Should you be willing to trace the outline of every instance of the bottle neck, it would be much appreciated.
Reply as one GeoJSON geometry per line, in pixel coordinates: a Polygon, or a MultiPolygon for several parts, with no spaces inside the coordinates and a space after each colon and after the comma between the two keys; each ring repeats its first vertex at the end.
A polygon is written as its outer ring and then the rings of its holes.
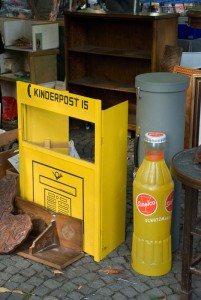
{"type": "Polygon", "coordinates": [[[160,137],[162,134],[162,136],[165,134],[161,133],[157,133],[151,132],[153,133],[148,133],[145,135],[144,146],[144,156],[147,160],[152,161],[156,161],[163,160],[166,146],[166,142],[165,138],[160,137]]]}
{"type": "Polygon", "coordinates": [[[145,150],[145,157],[147,160],[154,161],[158,161],[164,159],[164,151],[158,150],[152,150],[148,149],[150,150],[145,150]]]}

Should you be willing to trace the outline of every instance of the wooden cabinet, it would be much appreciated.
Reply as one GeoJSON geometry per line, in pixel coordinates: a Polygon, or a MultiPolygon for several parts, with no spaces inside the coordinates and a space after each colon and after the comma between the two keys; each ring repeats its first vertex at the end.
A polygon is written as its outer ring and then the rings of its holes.
{"type": "Polygon", "coordinates": [[[59,52],[58,48],[59,44],[58,23],[32,20],[27,20],[3,17],[0,17],[0,29],[4,43],[5,49],[5,53],[0,55],[0,82],[3,95],[14,96],[16,95],[16,80],[28,81],[35,84],[39,84],[57,80],[57,55],[59,52]]]}
{"type": "Polygon", "coordinates": [[[136,92],[134,87],[136,75],[149,72],[155,72],[160,70],[160,62],[164,49],[164,45],[177,45],[178,21],[178,14],[157,14],[153,13],[147,14],[127,14],[97,13],[93,13],[86,11],[76,12],[65,12],[64,18],[65,34],[65,50],[67,89],[70,92],[103,100],[103,109],[125,100],[129,100],[129,121],[128,128],[135,131],[136,92]]]}
{"type": "Polygon", "coordinates": [[[5,47],[5,53],[1,55],[0,60],[1,72],[0,77],[0,81],[2,93],[3,96],[11,96],[16,98],[16,81],[19,80],[33,83],[34,84],[38,84],[55,81],[57,80],[57,55],[60,51],[57,49],[44,50],[32,51],[27,51],[19,49],[16,47],[5,47]]]}
{"type": "Polygon", "coordinates": [[[57,80],[57,59],[58,49],[44,50],[33,51],[23,50],[19,48],[15,47],[6,47],[6,51],[1,58],[1,68],[0,81],[7,81],[16,82],[16,80],[22,80],[31,82],[37,84],[57,80]]]}

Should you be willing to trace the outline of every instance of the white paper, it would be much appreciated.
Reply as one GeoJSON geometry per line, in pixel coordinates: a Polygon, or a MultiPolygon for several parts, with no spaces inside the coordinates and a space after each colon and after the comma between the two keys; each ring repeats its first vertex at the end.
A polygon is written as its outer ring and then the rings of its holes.
{"type": "Polygon", "coordinates": [[[70,140],[69,143],[69,156],[76,158],[79,158],[80,160],[80,157],[74,145],[74,141],[72,140],[70,140]]]}
{"type": "Polygon", "coordinates": [[[19,173],[20,172],[19,169],[19,153],[17,153],[17,154],[9,158],[8,160],[12,165],[18,172],[19,173]]]}

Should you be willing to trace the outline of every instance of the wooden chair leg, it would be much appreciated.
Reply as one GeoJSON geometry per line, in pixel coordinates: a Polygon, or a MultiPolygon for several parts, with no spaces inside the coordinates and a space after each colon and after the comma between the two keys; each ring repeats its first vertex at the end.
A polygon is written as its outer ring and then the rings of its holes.
{"type": "Polygon", "coordinates": [[[196,223],[197,215],[198,193],[198,191],[192,188],[186,186],[185,189],[184,212],[184,219],[183,240],[182,263],[181,286],[181,298],[182,300],[186,300],[190,299],[191,295],[191,289],[192,275],[190,269],[192,261],[193,251],[193,235],[191,234],[192,228],[194,228],[196,223]]]}

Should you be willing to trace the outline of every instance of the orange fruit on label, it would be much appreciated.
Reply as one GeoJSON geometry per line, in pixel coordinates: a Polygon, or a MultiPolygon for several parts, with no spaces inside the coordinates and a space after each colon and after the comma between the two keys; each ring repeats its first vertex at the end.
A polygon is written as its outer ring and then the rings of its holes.
{"type": "Polygon", "coordinates": [[[171,212],[173,208],[173,203],[174,191],[172,191],[168,196],[166,199],[165,204],[166,211],[171,212]]]}
{"type": "Polygon", "coordinates": [[[146,215],[147,216],[151,215],[156,212],[157,208],[157,202],[154,197],[150,195],[145,193],[140,193],[136,198],[136,205],[138,210],[142,215],[146,215]]]}

